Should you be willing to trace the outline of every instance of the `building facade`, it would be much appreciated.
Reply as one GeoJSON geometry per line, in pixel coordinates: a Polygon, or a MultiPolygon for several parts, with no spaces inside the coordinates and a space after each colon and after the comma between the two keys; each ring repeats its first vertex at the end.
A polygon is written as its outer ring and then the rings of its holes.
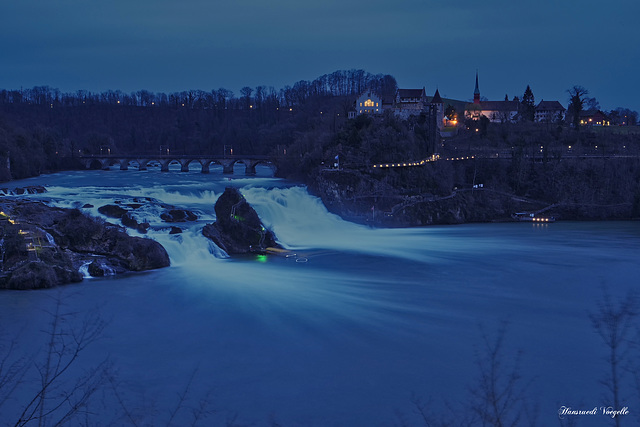
{"type": "Polygon", "coordinates": [[[609,118],[600,110],[588,110],[580,112],[580,125],[589,126],[609,126],[610,122],[609,118]]]}
{"type": "Polygon", "coordinates": [[[535,122],[540,123],[558,123],[563,121],[565,117],[565,113],[566,109],[557,101],[546,101],[542,100],[535,108],[535,122]]]}
{"type": "Polygon", "coordinates": [[[393,108],[395,115],[404,119],[408,119],[412,115],[418,116],[425,111],[428,105],[425,89],[424,87],[421,89],[398,89],[396,95],[395,102],[393,108]]]}
{"type": "Polygon", "coordinates": [[[383,110],[382,105],[382,99],[375,93],[371,91],[368,91],[361,94],[356,101],[356,112],[358,115],[363,114],[381,114],[383,110]]]}

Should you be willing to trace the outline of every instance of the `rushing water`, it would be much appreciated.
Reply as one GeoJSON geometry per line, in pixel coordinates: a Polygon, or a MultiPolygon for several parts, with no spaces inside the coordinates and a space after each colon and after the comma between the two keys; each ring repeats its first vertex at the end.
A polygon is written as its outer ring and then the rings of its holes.
{"type": "MultiPolygon", "coordinates": [[[[109,357],[115,368],[120,396],[142,424],[165,424],[180,392],[195,372],[187,400],[192,406],[205,396],[214,412],[203,425],[223,425],[233,419],[238,425],[325,426],[366,426],[423,425],[411,398],[430,403],[429,411],[455,421],[470,413],[469,388],[478,382],[478,357],[483,358],[483,334],[493,338],[507,322],[502,364],[510,366],[521,350],[520,372],[528,401],[538,405],[538,425],[558,425],[558,410],[562,405],[582,410],[611,405],[600,382],[607,375],[606,350],[591,325],[588,313],[595,310],[605,290],[617,300],[639,284],[640,222],[590,223],[559,222],[547,225],[512,223],[402,229],[374,229],[346,222],[327,212],[321,202],[302,187],[266,176],[225,178],[220,174],[111,170],[61,173],[18,182],[14,185],[45,184],[49,193],[29,196],[65,207],[95,206],[84,210],[97,217],[99,205],[145,197],[195,211],[200,219],[183,227],[185,232],[173,236],[157,216],[157,207],[145,206],[140,215],[153,226],[148,236],[161,242],[170,254],[171,268],[114,278],[86,279],[83,283],[44,291],[0,293],[0,322],[4,336],[19,336],[21,352],[32,354],[43,345],[45,328],[54,298],[61,298],[67,309],[81,312],[94,310],[110,321],[101,339],[86,350],[75,368],[79,371],[109,357]],[[297,253],[297,258],[229,257],[199,233],[203,225],[215,219],[213,204],[227,185],[237,186],[284,246],[297,253]]],[[[103,424],[127,424],[116,400],[106,389],[90,420],[103,424]]],[[[623,396],[635,423],[640,412],[640,398],[628,387],[623,396]]],[[[600,416],[578,416],[579,425],[607,425],[610,419],[600,416]]],[[[0,408],[10,422],[19,403],[12,400],[0,408]]],[[[178,413],[176,426],[188,422],[189,412],[178,413]]]]}

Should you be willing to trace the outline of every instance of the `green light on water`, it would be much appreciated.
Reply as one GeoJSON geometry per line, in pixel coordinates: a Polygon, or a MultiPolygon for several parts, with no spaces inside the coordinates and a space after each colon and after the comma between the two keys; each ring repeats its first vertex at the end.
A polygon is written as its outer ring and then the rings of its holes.
{"type": "Polygon", "coordinates": [[[257,261],[260,262],[267,262],[267,256],[265,255],[257,255],[256,258],[257,261]]]}

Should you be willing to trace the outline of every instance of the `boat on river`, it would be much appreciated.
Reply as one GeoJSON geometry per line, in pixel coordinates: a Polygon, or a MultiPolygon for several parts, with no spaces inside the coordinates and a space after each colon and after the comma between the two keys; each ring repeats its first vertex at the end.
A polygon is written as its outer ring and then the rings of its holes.
{"type": "Polygon", "coordinates": [[[551,216],[537,216],[533,213],[522,212],[520,213],[516,213],[512,214],[512,218],[517,221],[527,222],[542,223],[550,223],[555,222],[555,217],[551,216]]]}

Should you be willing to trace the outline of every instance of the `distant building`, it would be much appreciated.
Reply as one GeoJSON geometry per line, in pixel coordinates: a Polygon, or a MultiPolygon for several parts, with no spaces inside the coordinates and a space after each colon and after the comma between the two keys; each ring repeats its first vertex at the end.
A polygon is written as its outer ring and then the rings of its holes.
{"type": "Polygon", "coordinates": [[[465,119],[478,120],[483,116],[490,120],[493,123],[501,123],[514,122],[517,117],[519,109],[519,101],[482,101],[478,104],[468,104],[465,113],[465,119]]]}
{"type": "Polygon", "coordinates": [[[588,110],[580,112],[580,124],[587,126],[609,126],[610,122],[609,118],[600,110],[588,110]]]}
{"type": "Polygon", "coordinates": [[[426,94],[424,86],[422,89],[398,89],[396,95],[394,106],[393,105],[394,114],[404,119],[408,119],[412,115],[416,116],[425,112],[428,106],[426,94]]]}
{"type": "Polygon", "coordinates": [[[556,123],[560,122],[564,120],[565,114],[566,109],[557,101],[546,101],[542,100],[535,108],[535,122],[540,123],[556,123]]]}
{"type": "Polygon", "coordinates": [[[519,101],[517,100],[510,101],[506,100],[502,101],[482,101],[480,98],[480,93],[478,81],[478,75],[476,72],[476,78],[473,103],[467,104],[465,111],[465,119],[478,120],[483,116],[484,116],[492,122],[495,123],[503,123],[515,121],[518,115],[519,107],[519,101]]]}
{"type": "Polygon", "coordinates": [[[356,101],[356,115],[365,114],[382,114],[383,109],[382,106],[382,98],[375,93],[371,91],[363,92],[356,101]]]}
{"type": "Polygon", "coordinates": [[[437,89],[431,100],[426,95],[425,87],[421,89],[398,89],[395,98],[392,102],[387,102],[375,93],[371,91],[366,91],[359,96],[355,103],[355,109],[349,112],[348,117],[354,119],[357,115],[368,114],[381,114],[385,111],[389,110],[396,116],[403,119],[407,119],[411,116],[427,115],[432,121],[431,114],[433,114],[438,129],[442,129],[445,123],[444,116],[444,103],[437,89]]]}

